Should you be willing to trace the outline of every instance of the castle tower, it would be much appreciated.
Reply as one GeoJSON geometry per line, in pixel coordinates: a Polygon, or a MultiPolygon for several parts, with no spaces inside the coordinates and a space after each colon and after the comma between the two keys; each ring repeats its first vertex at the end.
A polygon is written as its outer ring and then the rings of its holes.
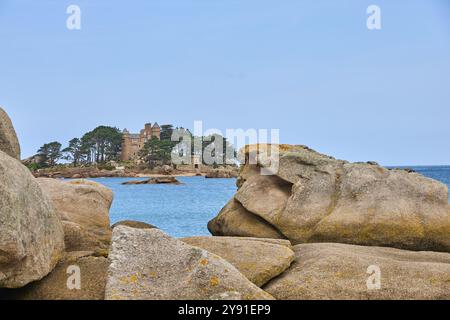
{"type": "Polygon", "coordinates": [[[144,132],[145,136],[148,140],[151,139],[152,135],[152,127],[151,123],[146,123],[144,127],[144,132]]]}
{"type": "Polygon", "coordinates": [[[139,157],[140,150],[144,147],[145,143],[154,137],[160,140],[160,134],[161,130],[159,125],[156,122],[152,127],[151,123],[145,123],[143,130],[142,128],[138,134],[131,133],[126,129],[123,130],[122,143],[122,149],[120,159],[122,161],[126,161],[136,159],[139,157]]]}
{"type": "Polygon", "coordinates": [[[160,141],[160,134],[161,130],[160,127],[156,121],[155,123],[152,127],[152,136],[157,137],[160,141]]]}
{"type": "Polygon", "coordinates": [[[122,148],[121,153],[120,160],[123,161],[129,160],[130,154],[130,142],[129,131],[125,128],[123,131],[122,144],[122,148]]]}

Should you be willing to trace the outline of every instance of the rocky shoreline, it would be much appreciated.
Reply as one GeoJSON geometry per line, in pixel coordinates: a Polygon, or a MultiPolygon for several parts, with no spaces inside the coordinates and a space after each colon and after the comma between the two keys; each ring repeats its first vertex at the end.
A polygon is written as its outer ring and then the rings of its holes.
{"type": "Polygon", "coordinates": [[[276,162],[279,170],[272,175],[260,175],[260,169],[274,163],[248,161],[258,158],[262,146],[247,146],[244,151],[247,161],[241,168],[237,181],[238,191],[217,216],[207,224],[212,237],[173,238],[154,226],[137,221],[123,221],[110,226],[109,212],[114,196],[109,189],[98,183],[83,179],[66,181],[33,176],[20,161],[20,147],[11,122],[4,111],[0,107],[0,298],[33,300],[46,299],[128,300],[179,299],[195,300],[354,299],[450,299],[450,210],[447,186],[413,172],[386,169],[374,163],[351,163],[335,159],[302,146],[280,145],[280,158],[269,159],[276,162]],[[375,276],[378,272],[380,276],[379,284],[375,276]]]}
{"type": "Polygon", "coordinates": [[[73,167],[68,164],[53,168],[39,169],[32,172],[35,178],[41,178],[74,179],[101,178],[147,178],[158,177],[162,175],[178,177],[181,176],[203,176],[206,178],[237,178],[239,172],[237,167],[214,168],[206,166],[198,172],[194,169],[188,170],[178,170],[168,166],[157,167],[153,169],[143,168],[126,168],[116,169],[114,168],[104,169],[100,166],[77,167],[73,167]]]}

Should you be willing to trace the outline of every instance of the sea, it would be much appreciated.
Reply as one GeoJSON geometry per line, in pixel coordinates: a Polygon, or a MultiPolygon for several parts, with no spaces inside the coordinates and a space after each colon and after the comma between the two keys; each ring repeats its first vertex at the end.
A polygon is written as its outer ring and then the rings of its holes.
{"type": "MultiPolygon", "coordinates": [[[[92,179],[110,188],[114,193],[114,200],[110,212],[111,223],[123,220],[134,220],[146,222],[156,226],[173,237],[183,237],[199,235],[211,235],[207,229],[207,222],[216,216],[223,207],[232,197],[237,190],[236,179],[206,179],[202,177],[178,177],[179,181],[183,182],[183,185],[121,185],[122,182],[133,180],[146,180],[142,178],[133,179],[127,178],[102,178],[92,179]]],[[[450,186],[450,166],[423,166],[419,167],[409,166],[409,168],[428,177],[438,180],[450,186]]]]}

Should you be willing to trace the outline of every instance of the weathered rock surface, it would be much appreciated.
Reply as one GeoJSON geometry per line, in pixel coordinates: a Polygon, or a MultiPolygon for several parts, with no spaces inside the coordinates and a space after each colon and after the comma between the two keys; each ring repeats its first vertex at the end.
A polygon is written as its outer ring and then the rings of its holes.
{"type": "Polygon", "coordinates": [[[0,150],[0,287],[14,288],[21,287],[32,281],[41,279],[50,272],[62,257],[64,250],[64,237],[62,225],[55,210],[28,169],[16,160],[0,150]]]}
{"type": "Polygon", "coordinates": [[[21,300],[104,300],[106,277],[109,264],[108,258],[91,256],[91,252],[71,252],[64,260],[59,263],[51,273],[41,280],[29,284],[23,288],[17,289],[11,289],[3,293],[8,299],[21,300]],[[79,272],[80,279],[76,278],[76,272],[79,272]],[[78,280],[80,280],[79,285],[79,289],[77,289],[78,280]]]}
{"type": "Polygon", "coordinates": [[[113,232],[113,238],[109,257],[111,261],[106,288],[106,299],[116,300],[139,299],[151,300],[156,299],[186,299],[190,300],[205,299],[225,299],[238,297],[242,299],[273,299],[270,295],[266,293],[248,280],[232,265],[218,256],[170,237],[158,229],[137,229],[124,226],[117,226],[113,232]]]}
{"type": "Polygon", "coordinates": [[[122,185],[131,185],[150,184],[170,184],[179,185],[183,184],[174,177],[169,176],[167,177],[153,177],[147,180],[136,180],[124,182],[123,181],[122,185]]]}
{"type": "Polygon", "coordinates": [[[290,265],[294,258],[294,252],[292,251],[290,242],[286,240],[282,240],[240,237],[200,237],[195,237],[181,238],[180,240],[190,245],[204,249],[221,257],[228,261],[253,283],[260,287],[271,279],[277,276],[286,270],[290,265]]]}
{"type": "Polygon", "coordinates": [[[252,213],[245,209],[238,201],[233,198],[227,204],[214,219],[208,222],[208,229],[214,236],[228,236],[251,237],[265,238],[286,239],[284,235],[266,221],[259,216],[252,213]]]}
{"type": "Polygon", "coordinates": [[[302,244],[294,246],[296,260],[287,271],[267,284],[264,289],[277,299],[286,300],[319,299],[450,299],[450,254],[434,252],[418,252],[382,247],[367,247],[352,245],[332,243],[317,243],[313,244],[302,244]],[[380,287],[377,289],[374,271],[378,266],[380,273],[380,287]],[[368,289],[368,282],[371,289],[368,289]]]}
{"type": "MultiPolygon", "coordinates": [[[[450,251],[450,215],[448,209],[448,190],[446,185],[416,173],[399,170],[389,170],[374,163],[350,163],[320,154],[306,147],[281,145],[279,159],[273,158],[271,164],[276,163],[279,169],[273,176],[260,176],[260,168],[267,165],[246,163],[242,169],[237,183],[240,188],[233,199],[240,204],[227,205],[215,219],[209,223],[209,229],[215,235],[235,235],[241,233],[239,222],[249,212],[260,217],[280,233],[294,243],[317,242],[336,242],[380,246],[388,246],[413,250],[450,251]]],[[[254,158],[255,146],[246,147],[246,160],[254,158]]]]}
{"type": "Polygon", "coordinates": [[[128,220],[124,220],[115,223],[110,227],[113,229],[118,226],[122,225],[127,226],[133,228],[143,229],[147,229],[158,228],[148,223],[147,223],[139,221],[128,220]]]}
{"type": "Polygon", "coordinates": [[[19,160],[20,160],[20,145],[17,136],[10,118],[4,110],[0,106],[0,151],[4,152],[10,156],[19,160]]]}
{"type": "Polygon", "coordinates": [[[51,200],[62,221],[65,234],[66,251],[83,251],[90,250],[97,251],[107,250],[110,244],[111,234],[109,215],[109,210],[113,199],[113,195],[112,191],[100,184],[92,181],[84,180],[63,181],[49,178],[38,178],[37,180],[43,190],[51,200]]]}
{"type": "Polygon", "coordinates": [[[205,174],[205,178],[236,178],[238,175],[238,173],[237,169],[215,169],[211,170],[205,174]]]}

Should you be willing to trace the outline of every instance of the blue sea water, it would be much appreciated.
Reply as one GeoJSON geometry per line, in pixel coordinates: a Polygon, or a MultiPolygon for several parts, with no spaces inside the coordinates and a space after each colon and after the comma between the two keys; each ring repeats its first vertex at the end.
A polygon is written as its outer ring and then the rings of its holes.
{"type": "MultiPolygon", "coordinates": [[[[114,201],[110,213],[111,223],[123,220],[134,220],[143,221],[157,226],[167,233],[175,237],[179,237],[199,235],[209,235],[207,228],[207,222],[215,216],[234,194],[236,190],[236,179],[206,179],[202,177],[179,177],[178,179],[185,185],[121,185],[122,182],[132,180],[146,180],[144,179],[116,178],[106,178],[92,179],[112,189],[115,195],[114,201]]],[[[426,167],[408,167],[419,173],[447,184],[450,189],[450,166],[430,166],[426,167]]]]}
{"type": "Polygon", "coordinates": [[[163,184],[145,185],[121,185],[122,182],[133,180],[146,180],[146,179],[114,178],[104,178],[92,179],[110,188],[114,193],[114,200],[110,212],[111,224],[121,220],[134,220],[146,222],[154,225],[174,237],[181,237],[199,235],[211,235],[207,229],[207,222],[214,217],[232,197],[237,190],[236,179],[206,179],[202,177],[177,177],[185,185],[167,185],[163,184]]]}

